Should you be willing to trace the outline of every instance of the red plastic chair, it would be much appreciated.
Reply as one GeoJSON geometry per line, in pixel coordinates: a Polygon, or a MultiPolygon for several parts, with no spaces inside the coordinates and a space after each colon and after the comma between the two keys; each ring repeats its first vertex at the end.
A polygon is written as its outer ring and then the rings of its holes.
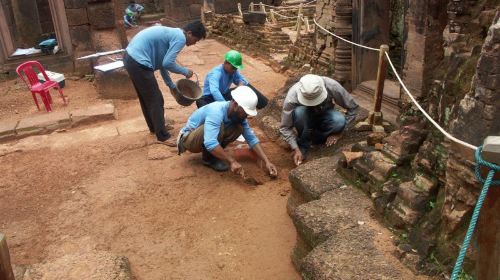
{"type": "Polygon", "coordinates": [[[63,100],[65,106],[67,103],[62,90],[58,83],[49,79],[42,65],[37,61],[28,61],[23,63],[16,68],[16,71],[18,75],[26,84],[32,93],[32,96],[39,111],[40,109],[36,95],[38,92],[46,108],[47,112],[51,112],[52,110],[51,106],[52,100],[49,90],[53,88],[58,90],[61,97],[63,100]],[[40,82],[36,72],[35,71],[35,67],[44,76],[45,82],[40,82]]]}

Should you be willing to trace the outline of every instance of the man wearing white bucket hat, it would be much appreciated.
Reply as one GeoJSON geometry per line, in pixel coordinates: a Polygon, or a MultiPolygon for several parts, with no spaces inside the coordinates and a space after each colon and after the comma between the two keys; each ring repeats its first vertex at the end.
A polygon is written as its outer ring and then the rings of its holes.
{"type": "Polygon", "coordinates": [[[177,144],[179,155],[187,150],[194,153],[202,153],[202,159],[204,164],[217,171],[226,171],[230,169],[233,172],[239,174],[243,167],[228,153],[224,151],[225,147],[236,140],[240,134],[243,136],[250,147],[265,164],[268,171],[271,176],[276,176],[277,172],[276,167],[270,162],[253,131],[249,126],[247,121],[247,117],[253,117],[257,115],[256,104],[257,106],[257,96],[250,87],[242,86],[232,91],[232,101],[227,101],[213,102],[196,110],[189,118],[186,125],[181,129],[177,138],[177,144]]]}
{"type": "Polygon", "coordinates": [[[283,107],[280,129],[280,133],[294,151],[293,158],[295,164],[300,165],[304,159],[307,152],[312,144],[321,144],[325,143],[328,146],[335,144],[342,135],[345,128],[351,126],[357,115],[358,105],[350,94],[336,81],[330,78],[311,74],[306,74],[299,81],[290,88],[285,99],[283,107]],[[345,115],[333,108],[336,104],[347,110],[345,115]]]}

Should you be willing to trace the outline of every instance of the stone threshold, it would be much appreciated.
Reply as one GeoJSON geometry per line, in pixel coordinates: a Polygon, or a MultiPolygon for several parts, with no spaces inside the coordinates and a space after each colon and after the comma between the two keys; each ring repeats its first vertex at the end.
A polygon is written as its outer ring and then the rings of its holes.
{"type": "Polygon", "coordinates": [[[116,119],[116,107],[111,103],[105,103],[103,104],[94,105],[83,109],[78,109],[68,112],[52,112],[40,115],[29,116],[19,120],[0,121],[0,142],[4,142],[17,139],[20,139],[35,135],[48,134],[61,129],[72,128],[84,125],[103,121],[116,119]]]}

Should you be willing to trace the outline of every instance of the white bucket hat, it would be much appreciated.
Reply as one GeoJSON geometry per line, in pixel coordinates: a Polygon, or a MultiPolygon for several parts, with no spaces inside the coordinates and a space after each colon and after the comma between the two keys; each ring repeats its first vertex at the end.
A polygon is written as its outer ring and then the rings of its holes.
{"type": "Polygon", "coordinates": [[[256,94],[250,87],[246,86],[239,86],[231,92],[231,95],[233,99],[239,106],[243,108],[247,115],[252,117],[257,115],[257,111],[256,108],[258,101],[257,95],[256,94]]]}
{"type": "Polygon", "coordinates": [[[302,77],[299,82],[299,87],[298,100],[302,105],[309,106],[316,106],[322,103],[327,97],[327,92],[324,81],[320,76],[311,74],[307,74],[302,77]]]}

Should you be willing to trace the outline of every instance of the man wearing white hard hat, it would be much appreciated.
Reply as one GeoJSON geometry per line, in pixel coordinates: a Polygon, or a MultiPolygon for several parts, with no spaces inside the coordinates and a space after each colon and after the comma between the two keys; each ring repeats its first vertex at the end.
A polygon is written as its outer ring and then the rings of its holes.
{"type": "Polygon", "coordinates": [[[247,117],[253,117],[257,115],[257,97],[255,93],[252,89],[246,86],[241,86],[232,91],[232,101],[217,101],[204,106],[196,110],[189,118],[186,125],[181,129],[177,138],[177,144],[179,155],[187,150],[194,153],[202,153],[202,159],[204,164],[217,171],[226,171],[230,169],[233,172],[239,174],[243,167],[228,153],[224,151],[225,147],[236,140],[240,134],[243,136],[250,147],[265,164],[271,176],[276,176],[277,172],[276,167],[269,161],[252,129],[248,126],[247,117]]]}
{"type": "Polygon", "coordinates": [[[290,88],[285,99],[283,107],[280,129],[280,133],[290,146],[293,151],[293,160],[296,165],[300,165],[305,158],[307,152],[312,144],[326,144],[326,146],[330,146],[336,143],[341,136],[346,127],[350,127],[357,115],[358,105],[350,94],[336,81],[330,78],[311,74],[306,74],[299,81],[290,88]],[[339,105],[347,111],[345,115],[334,109],[335,105],[339,105]]]}

